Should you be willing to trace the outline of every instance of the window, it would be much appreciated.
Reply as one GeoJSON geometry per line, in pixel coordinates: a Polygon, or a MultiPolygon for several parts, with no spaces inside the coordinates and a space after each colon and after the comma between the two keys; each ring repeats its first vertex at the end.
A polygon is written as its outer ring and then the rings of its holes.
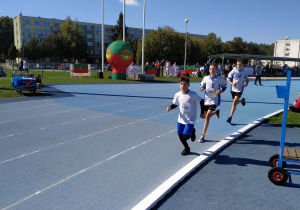
{"type": "Polygon", "coordinates": [[[95,51],[96,55],[100,55],[101,54],[100,51],[95,51]]]}
{"type": "Polygon", "coordinates": [[[96,27],[95,30],[97,31],[101,31],[101,28],[100,27],[96,27]]]}
{"type": "Polygon", "coordinates": [[[142,35],[142,31],[138,31],[137,33],[138,35],[142,35]]]}
{"type": "Polygon", "coordinates": [[[87,42],[88,47],[89,46],[93,46],[92,42],[87,42]]]}
{"type": "Polygon", "coordinates": [[[96,46],[99,47],[101,46],[101,43],[100,42],[96,42],[96,46]]]}
{"type": "Polygon", "coordinates": [[[87,26],[87,30],[92,30],[92,26],[87,26]]]}
{"type": "Polygon", "coordinates": [[[290,51],[290,49],[288,48],[286,48],[286,51],[290,51]]]}
{"type": "Polygon", "coordinates": [[[29,29],[24,29],[24,33],[30,34],[31,32],[31,30],[29,29]]]}
{"type": "Polygon", "coordinates": [[[136,34],[136,31],[131,31],[131,34],[136,34]]]}
{"type": "Polygon", "coordinates": [[[39,21],[34,21],[34,25],[39,25],[40,27],[41,23],[40,21],[39,21]]]}
{"type": "Polygon", "coordinates": [[[95,37],[96,39],[100,39],[102,37],[100,35],[96,35],[95,37]]]}
{"type": "Polygon", "coordinates": [[[87,38],[92,38],[92,34],[87,34],[87,38]]]}
{"type": "Polygon", "coordinates": [[[104,28],[104,31],[107,32],[108,32],[108,28],[104,28]]]}
{"type": "Polygon", "coordinates": [[[54,28],[55,27],[59,27],[59,23],[53,23],[54,28]]]}
{"type": "Polygon", "coordinates": [[[23,24],[25,24],[30,25],[30,21],[28,20],[23,20],[23,24]]]}
{"type": "Polygon", "coordinates": [[[26,38],[24,39],[26,43],[29,43],[31,39],[32,38],[26,38]]]}
{"type": "Polygon", "coordinates": [[[50,31],[44,30],[43,33],[45,35],[50,35],[50,31]]]}
{"type": "Polygon", "coordinates": [[[108,39],[110,38],[106,35],[104,35],[104,39],[108,39]]]}
{"type": "Polygon", "coordinates": [[[41,34],[41,30],[34,30],[34,33],[37,34],[41,34]]]}
{"type": "Polygon", "coordinates": [[[289,53],[286,53],[285,56],[289,56],[289,53]]]}
{"type": "Polygon", "coordinates": [[[290,43],[286,43],[286,46],[290,46],[290,43]]]}
{"type": "Polygon", "coordinates": [[[43,26],[50,26],[49,22],[43,22],[43,26]]]}
{"type": "Polygon", "coordinates": [[[93,50],[88,50],[88,54],[93,54],[93,50]]]}

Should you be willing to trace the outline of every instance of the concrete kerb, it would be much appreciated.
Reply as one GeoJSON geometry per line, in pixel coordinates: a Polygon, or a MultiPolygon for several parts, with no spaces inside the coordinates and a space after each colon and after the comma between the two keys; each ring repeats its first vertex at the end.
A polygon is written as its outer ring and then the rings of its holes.
{"type": "Polygon", "coordinates": [[[212,157],[219,151],[224,148],[228,145],[233,142],[239,137],[245,133],[261,124],[264,120],[271,117],[283,112],[283,109],[282,109],[275,112],[258,119],[251,123],[245,126],[229,136],[219,142],[210,148],[201,155],[193,160],[177,172],[152,192],[135,206],[131,210],[151,209],[170,192],[174,188],[194,171],[212,157]]]}

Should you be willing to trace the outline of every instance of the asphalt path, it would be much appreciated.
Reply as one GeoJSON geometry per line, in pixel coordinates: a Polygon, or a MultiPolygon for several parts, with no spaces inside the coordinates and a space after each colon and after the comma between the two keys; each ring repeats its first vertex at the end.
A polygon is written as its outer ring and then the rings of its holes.
{"type": "MultiPolygon", "coordinates": [[[[184,157],[180,155],[183,148],[176,134],[176,126],[179,109],[166,113],[166,107],[171,104],[173,96],[179,89],[179,85],[174,83],[107,84],[62,85],[47,85],[43,90],[46,96],[33,96],[22,98],[0,100],[0,172],[1,176],[0,187],[0,209],[130,209],[135,207],[175,174],[222,140],[262,117],[283,109],[283,100],[276,97],[275,85],[285,85],[285,81],[263,81],[264,86],[255,86],[251,83],[242,96],[246,98],[246,107],[238,106],[231,125],[225,122],[229,115],[232,101],[229,90],[222,94],[221,115],[220,119],[212,119],[206,135],[206,142],[201,144],[197,142],[189,142],[191,149],[191,154],[184,157]]],[[[292,81],[290,103],[297,97],[299,81],[292,81]]],[[[196,127],[199,138],[203,125],[203,120],[199,119],[196,127]]],[[[190,90],[199,91],[199,83],[191,83],[190,90]]]]}

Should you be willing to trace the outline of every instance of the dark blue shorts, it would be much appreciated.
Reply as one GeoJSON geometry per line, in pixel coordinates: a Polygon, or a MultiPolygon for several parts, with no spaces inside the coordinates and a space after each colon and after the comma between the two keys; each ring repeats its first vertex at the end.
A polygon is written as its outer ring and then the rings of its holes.
{"type": "Polygon", "coordinates": [[[177,134],[180,135],[184,134],[188,136],[192,136],[193,128],[194,128],[194,124],[182,124],[178,122],[177,125],[177,134]]]}

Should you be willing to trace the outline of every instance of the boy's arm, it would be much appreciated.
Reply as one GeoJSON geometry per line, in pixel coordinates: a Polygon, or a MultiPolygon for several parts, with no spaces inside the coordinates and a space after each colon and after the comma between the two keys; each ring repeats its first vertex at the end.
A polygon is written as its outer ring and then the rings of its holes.
{"type": "Polygon", "coordinates": [[[178,105],[173,104],[167,107],[167,112],[168,112],[172,109],[176,108],[178,105]]]}

